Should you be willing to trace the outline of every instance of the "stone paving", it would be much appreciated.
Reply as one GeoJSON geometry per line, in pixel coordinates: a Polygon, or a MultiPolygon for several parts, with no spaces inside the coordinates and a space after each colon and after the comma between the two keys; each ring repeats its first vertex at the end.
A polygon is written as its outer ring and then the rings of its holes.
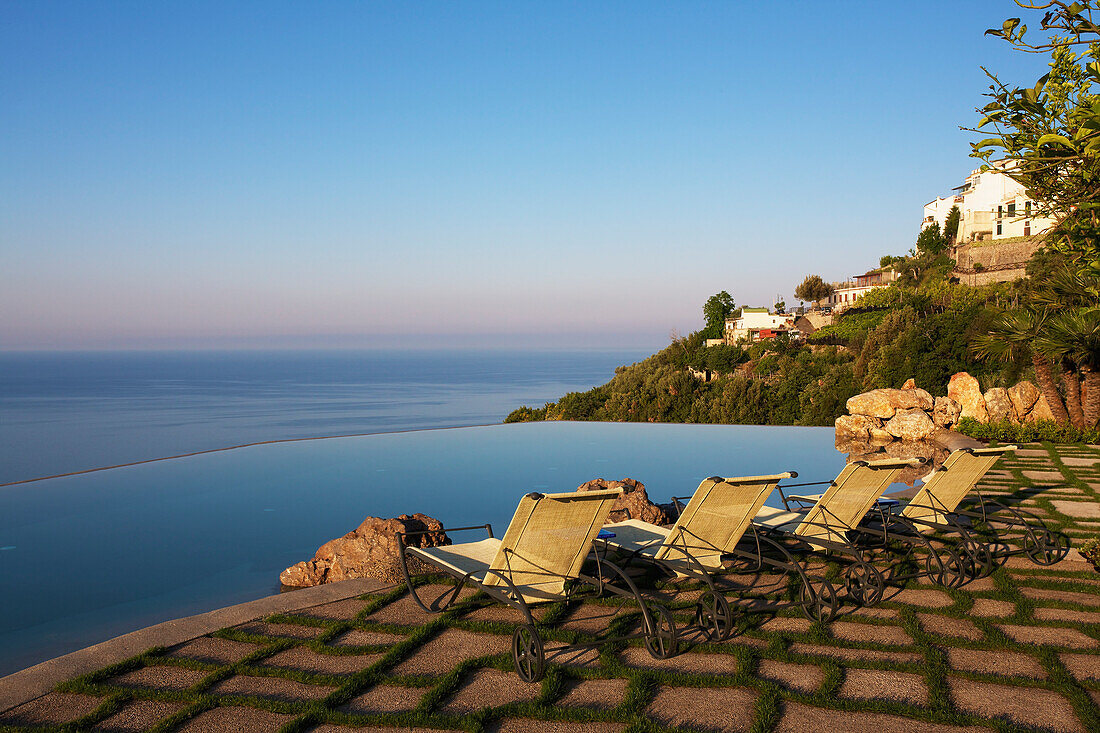
{"type": "MultiPolygon", "coordinates": [[[[1100,731],[1100,575],[1074,552],[1054,568],[1042,568],[1021,557],[1011,558],[991,575],[956,591],[914,582],[873,609],[845,608],[843,617],[829,624],[813,624],[792,613],[750,615],[742,633],[719,645],[689,638],[676,658],[654,661],[637,642],[606,647],[550,666],[542,683],[524,684],[512,670],[508,649],[517,614],[489,606],[472,594],[447,614],[429,617],[411,604],[403,588],[384,588],[361,597],[246,623],[167,649],[152,649],[130,660],[65,683],[47,695],[0,714],[0,730],[187,731],[285,731],[412,730],[620,732],[683,730],[939,732],[997,730],[1100,731]]],[[[1030,446],[1001,462],[979,488],[1022,505],[1065,531],[1075,544],[1100,532],[1100,446],[1030,446]]],[[[550,607],[541,618],[597,620],[608,608],[590,603],[579,608],[550,607]]],[[[679,618],[688,627],[687,602],[680,605],[679,618]]]]}

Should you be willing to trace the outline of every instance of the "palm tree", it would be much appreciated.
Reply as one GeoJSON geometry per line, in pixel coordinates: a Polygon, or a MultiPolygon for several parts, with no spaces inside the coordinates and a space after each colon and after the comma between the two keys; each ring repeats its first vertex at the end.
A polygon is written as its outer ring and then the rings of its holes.
{"type": "Polygon", "coordinates": [[[1100,419],[1100,307],[1079,309],[1059,314],[1050,320],[1049,325],[1036,340],[1036,348],[1069,364],[1082,373],[1084,386],[1084,404],[1081,408],[1080,420],[1074,420],[1074,425],[1082,429],[1095,426],[1100,419]]]}
{"type": "Polygon", "coordinates": [[[1040,349],[1034,347],[1037,338],[1045,329],[1051,318],[1051,310],[1025,308],[1003,312],[993,323],[988,334],[977,336],[970,348],[981,359],[997,359],[1015,363],[1028,358],[1032,363],[1040,390],[1057,421],[1069,423],[1069,415],[1054,378],[1050,361],[1040,349]]]}

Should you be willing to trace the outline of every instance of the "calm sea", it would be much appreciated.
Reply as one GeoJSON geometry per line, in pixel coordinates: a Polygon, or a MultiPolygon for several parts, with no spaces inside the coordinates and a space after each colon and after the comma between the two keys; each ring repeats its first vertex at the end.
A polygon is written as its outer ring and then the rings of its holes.
{"type": "Polygon", "coordinates": [[[586,390],[611,379],[616,366],[636,362],[649,355],[639,351],[470,351],[334,351],[196,352],[0,353],[0,483],[261,441],[498,423],[520,404],[540,405],[569,391],[586,390]]]}

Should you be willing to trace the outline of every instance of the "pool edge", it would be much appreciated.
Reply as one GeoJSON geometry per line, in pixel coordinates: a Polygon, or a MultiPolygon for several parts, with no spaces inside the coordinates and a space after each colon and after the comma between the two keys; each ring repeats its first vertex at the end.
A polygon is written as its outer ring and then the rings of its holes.
{"type": "Polygon", "coordinates": [[[236,625],[275,613],[284,613],[344,599],[392,586],[379,580],[364,578],[344,581],[282,593],[146,627],[40,663],[0,678],[0,714],[50,692],[62,682],[129,658],[155,646],[173,646],[205,635],[226,627],[236,625]]]}

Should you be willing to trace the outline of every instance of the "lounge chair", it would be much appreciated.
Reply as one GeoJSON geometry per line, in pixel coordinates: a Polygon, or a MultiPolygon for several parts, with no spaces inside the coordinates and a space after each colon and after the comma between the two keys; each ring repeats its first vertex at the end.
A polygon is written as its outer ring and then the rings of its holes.
{"type": "Polygon", "coordinates": [[[494,600],[519,610],[525,621],[513,633],[512,652],[515,669],[523,680],[533,682],[543,677],[546,655],[530,606],[541,603],[613,595],[637,602],[643,617],[642,632],[625,637],[603,638],[558,650],[554,653],[641,636],[651,656],[661,659],[675,655],[679,638],[671,613],[663,606],[643,599],[634,582],[618,567],[600,558],[589,559],[594,542],[621,491],[615,490],[550,494],[530,493],[522,498],[502,540],[493,537],[491,525],[446,529],[442,531],[486,530],[489,536],[481,541],[434,547],[406,546],[405,538],[424,532],[398,533],[402,568],[412,599],[427,612],[443,612],[454,602],[464,583],[468,582],[494,600]],[[459,582],[428,604],[419,597],[408,570],[407,558],[414,558],[439,569],[459,582]],[[595,575],[583,572],[587,560],[595,575]]]}
{"type": "MultiPolygon", "coordinates": [[[[798,484],[787,487],[828,484],[826,491],[813,500],[810,508],[790,505],[800,499],[810,502],[810,497],[785,496],[782,486],[777,487],[786,509],[763,506],[753,520],[754,527],[769,540],[795,543],[796,551],[805,550],[839,555],[848,560],[844,573],[845,586],[851,600],[868,607],[880,601],[887,585],[881,571],[864,558],[865,549],[858,541],[868,532],[861,525],[869,513],[876,510],[876,502],[904,468],[921,465],[923,460],[914,458],[854,462],[847,465],[833,481],[798,484]]],[[[877,511],[883,515],[888,510],[878,507],[877,511]]]]}
{"type": "Polygon", "coordinates": [[[1031,512],[982,496],[975,486],[1005,453],[1017,449],[1014,445],[995,448],[962,449],[954,451],[940,468],[927,477],[920,491],[895,514],[886,516],[895,534],[906,529],[911,533],[929,534],[935,532],[957,538],[957,553],[969,565],[968,574],[972,577],[980,577],[990,573],[996,560],[1023,553],[1038,565],[1051,565],[1068,555],[1069,541],[1065,535],[1048,527],[1045,522],[1031,512]],[[971,496],[977,500],[960,509],[960,505],[971,496]]]}
{"type": "MultiPolygon", "coordinates": [[[[741,589],[730,587],[725,580],[724,561],[738,553],[737,547],[753,519],[781,480],[797,476],[793,471],[781,474],[732,478],[711,477],[702,481],[671,529],[632,519],[607,525],[605,529],[614,536],[596,539],[596,547],[616,553],[615,558],[624,557],[624,566],[637,562],[656,566],[677,579],[691,579],[707,586],[696,603],[696,622],[710,641],[727,638],[733,626],[733,613],[725,592],[741,589]]],[[[831,616],[835,609],[835,594],[826,580],[819,581],[827,587],[823,592],[815,587],[795,563],[795,570],[804,582],[801,604],[809,617],[831,616]]],[[[776,604],[758,604],[755,609],[776,608],[776,604]]],[[[681,498],[674,498],[677,508],[681,506],[681,498]]]]}

